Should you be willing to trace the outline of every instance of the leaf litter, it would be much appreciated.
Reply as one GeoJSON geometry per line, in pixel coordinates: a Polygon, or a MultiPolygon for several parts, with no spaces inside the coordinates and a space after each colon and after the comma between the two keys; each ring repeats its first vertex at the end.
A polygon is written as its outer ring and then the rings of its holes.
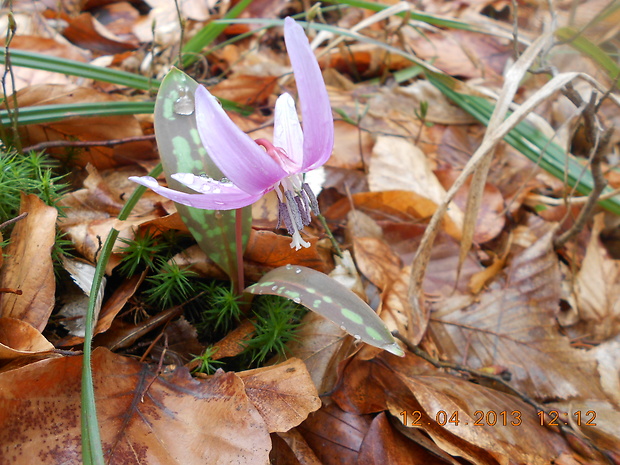
{"type": "MultiPolygon", "coordinates": [[[[416,11],[401,3],[377,15],[357,7],[321,12],[326,22],[353,32],[358,41],[319,31],[315,43],[336,119],[334,153],[325,166],[320,203],[328,225],[355,260],[345,267],[344,283],[374,309],[407,349],[402,359],[359,342],[316,313],[307,313],[285,353],[259,369],[236,361],[213,374],[190,376],[192,356],[207,345],[198,335],[191,302],[153,312],[142,295],[145,277],[158,269],[145,269],[127,278],[118,273],[126,243],[118,240],[107,268],[108,287],[95,331],[94,382],[105,456],[108,463],[343,463],[614,463],[620,462],[618,259],[614,252],[615,213],[600,210],[570,242],[556,250],[553,239],[571,227],[585,201],[574,200],[575,190],[544,172],[501,139],[523,118],[576,154],[587,173],[602,129],[619,118],[615,78],[569,45],[550,46],[554,30],[543,31],[533,17],[555,18],[604,50],[615,44],[617,11],[593,0],[580,2],[574,15],[566,5],[518,5],[486,1],[467,4],[420,2],[416,11]],[[419,70],[400,75],[423,60],[454,78],[449,84],[465,96],[489,96],[497,106],[487,128],[443,94],[419,70]],[[595,128],[588,127],[586,112],[561,94],[571,83],[588,101],[594,90],[599,101],[595,128]],[[419,12],[468,26],[461,30],[408,17],[419,12]],[[544,78],[528,72],[540,64],[556,72],[544,78]],[[519,57],[512,44],[513,21],[519,21],[519,57]]],[[[79,400],[82,338],[63,329],[59,303],[69,278],[54,275],[52,248],[58,230],[65,233],[77,256],[95,264],[110,228],[120,229],[122,240],[131,241],[147,230],[169,248],[165,258],[205,280],[227,279],[221,268],[194,245],[172,202],[147,191],[124,223],[116,218],[134,187],[126,178],[143,174],[157,164],[151,114],[67,119],[19,127],[22,146],[65,144],[47,149],[71,173],[72,190],[60,201],[60,213],[31,194],[22,196],[21,211],[29,214],[3,232],[0,280],[0,355],[1,455],[3,463],[81,463],[79,400]],[[80,147],[80,142],[113,142],[96,147],[80,147]],[[177,244],[165,242],[170,234],[183,238],[177,244]]],[[[181,29],[187,41],[205,25],[227,13],[224,5],[186,0],[179,5],[184,24],[180,28],[176,9],[165,2],[111,3],[96,6],[65,2],[33,9],[28,2],[13,2],[13,13],[18,26],[10,48],[96,63],[161,79],[176,59],[181,29]]],[[[235,122],[254,137],[269,137],[274,97],[292,85],[282,76],[288,65],[277,29],[261,30],[252,21],[228,26],[218,43],[250,30],[254,35],[215,48],[188,72],[218,96],[256,108],[250,115],[233,115],[235,122]]],[[[268,196],[252,208],[253,223],[244,256],[245,278],[256,283],[272,269],[290,264],[330,274],[337,267],[322,225],[312,222],[306,229],[310,248],[291,252],[288,238],[278,232],[268,196]]],[[[9,107],[15,90],[19,108],[55,104],[149,100],[149,96],[116,85],[16,66],[5,80],[9,107]]],[[[251,315],[230,332],[209,338],[224,361],[239,357],[254,328],[251,315]]],[[[277,0],[253,4],[241,18],[279,18],[291,13],[291,6],[277,0]]],[[[603,151],[607,180],[617,188],[617,135],[603,151]]]]}

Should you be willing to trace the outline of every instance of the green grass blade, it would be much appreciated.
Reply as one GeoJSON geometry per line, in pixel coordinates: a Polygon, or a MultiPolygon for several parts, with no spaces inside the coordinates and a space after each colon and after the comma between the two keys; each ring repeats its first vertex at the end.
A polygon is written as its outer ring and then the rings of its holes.
{"type": "MultiPolygon", "coordinates": [[[[93,322],[96,302],[104,273],[118,235],[119,231],[112,228],[103,247],[100,257],[96,267],[90,294],[89,305],[86,317],[82,378],[81,407],[81,420],[83,460],[84,464],[105,465],[101,442],[99,426],[97,418],[91,361],[92,352],[93,322]]],[[[147,189],[140,185],[132,194],[117,217],[121,221],[126,220],[140,198],[147,189]]],[[[160,164],[151,171],[150,176],[157,177],[162,171],[162,165],[160,164]]]]}
{"type": "MultiPolygon", "coordinates": [[[[569,185],[582,195],[587,195],[593,190],[593,181],[591,173],[572,155],[567,153],[557,144],[546,137],[533,125],[527,121],[522,121],[505,137],[505,141],[543,169],[560,180],[566,180],[569,185]]],[[[434,75],[429,73],[426,78],[445,95],[483,124],[487,125],[494,108],[492,103],[481,97],[463,94],[455,91],[450,84],[447,77],[434,75]]],[[[599,201],[600,205],[611,212],[620,215],[620,199],[614,197],[599,201]]],[[[610,193],[612,189],[606,188],[603,194],[610,193]]]]}
{"type": "MultiPolygon", "coordinates": [[[[411,12],[402,12],[395,15],[403,18],[409,15],[410,19],[416,20],[437,26],[442,27],[465,30],[472,31],[477,31],[478,29],[464,22],[455,20],[442,18],[437,16],[410,11],[411,12]]],[[[364,1],[365,0],[324,0],[328,3],[331,3],[350,6],[356,8],[366,9],[371,11],[378,12],[388,8],[393,5],[386,5],[381,3],[364,1]]]]}
{"type": "MultiPolygon", "coordinates": [[[[18,124],[22,125],[47,123],[73,117],[114,116],[118,115],[149,114],[153,112],[154,106],[154,102],[100,102],[73,104],[62,104],[35,106],[20,108],[18,115],[18,124]]],[[[6,110],[0,110],[0,120],[3,125],[10,123],[9,115],[6,110]]]]}
{"type": "MultiPolygon", "coordinates": [[[[20,108],[18,114],[18,124],[20,125],[48,123],[73,117],[84,117],[130,115],[139,114],[153,114],[155,102],[150,101],[142,101],[140,102],[97,102],[89,103],[44,105],[20,108]]],[[[220,100],[224,108],[228,110],[233,110],[245,115],[251,113],[251,107],[244,106],[225,100],[220,100]]],[[[7,126],[11,121],[9,114],[6,110],[0,110],[0,123],[7,126]]]]}
{"type": "MultiPolygon", "coordinates": [[[[211,44],[223,31],[227,25],[222,23],[211,22],[203,28],[183,46],[182,51],[183,56],[182,60],[183,67],[187,67],[197,61],[198,55],[203,49],[211,44]]],[[[230,19],[238,17],[253,0],[242,0],[228,11],[223,19],[230,19]]]]}
{"type": "Polygon", "coordinates": [[[563,41],[568,41],[568,44],[585,55],[591,58],[607,71],[608,75],[612,80],[616,80],[620,74],[620,68],[613,59],[612,60],[608,54],[595,44],[582,35],[575,29],[567,27],[556,30],[556,37],[563,41]]]}
{"type": "MultiPolygon", "coordinates": [[[[37,53],[14,49],[10,49],[10,55],[11,65],[54,72],[87,78],[142,90],[148,90],[159,87],[160,82],[140,75],[124,71],[111,69],[67,59],[44,55],[37,53]]],[[[0,52],[0,64],[5,64],[6,60],[6,52],[3,48],[0,52]]]]}

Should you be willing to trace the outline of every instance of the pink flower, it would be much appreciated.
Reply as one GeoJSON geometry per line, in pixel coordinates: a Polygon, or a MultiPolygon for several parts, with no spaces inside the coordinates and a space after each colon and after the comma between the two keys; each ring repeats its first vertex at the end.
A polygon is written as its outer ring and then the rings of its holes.
{"type": "Polygon", "coordinates": [[[293,239],[290,247],[300,248],[311,245],[301,237],[300,232],[310,221],[310,212],[318,213],[318,205],[315,197],[308,185],[304,183],[303,174],[323,165],[330,157],[333,146],[334,127],[330,103],[318,63],[302,28],[291,17],[284,20],[284,35],[297,86],[303,121],[303,133],[298,117],[294,100],[287,92],[277,99],[274,115],[274,131],[273,144],[264,139],[253,140],[233,123],[216,99],[203,87],[198,88],[195,95],[196,120],[201,140],[210,157],[226,177],[223,181],[187,173],[176,173],[171,177],[199,193],[189,194],[162,187],[151,177],[130,177],[135,181],[176,202],[201,209],[220,210],[236,209],[252,204],[268,192],[275,190],[279,200],[279,226],[282,222],[293,239]]]}

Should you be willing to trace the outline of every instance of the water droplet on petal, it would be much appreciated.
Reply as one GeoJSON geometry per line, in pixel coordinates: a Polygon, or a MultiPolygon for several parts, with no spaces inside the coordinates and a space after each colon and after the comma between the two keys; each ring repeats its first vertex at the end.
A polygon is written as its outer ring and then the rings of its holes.
{"type": "Polygon", "coordinates": [[[193,114],[195,107],[194,102],[194,98],[187,86],[180,91],[180,96],[174,103],[173,108],[175,113],[179,115],[188,116],[193,114]]]}
{"type": "Polygon", "coordinates": [[[361,340],[361,336],[357,335],[354,335],[354,339],[355,337],[356,341],[360,341],[361,340]]]}
{"type": "Polygon", "coordinates": [[[272,291],[275,291],[279,288],[277,287],[279,286],[275,285],[271,287],[272,291]]]}
{"type": "Polygon", "coordinates": [[[299,268],[296,268],[295,273],[297,274],[299,274],[303,271],[299,268]]]}
{"type": "Polygon", "coordinates": [[[288,264],[284,267],[288,270],[292,269],[292,265],[290,264],[288,264]]]}
{"type": "Polygon", "coordinates": [[[341,325],[340,328],[342,331],[346,331],[346,330],[345,326],[341,325]]]}
{"type": "Polygon", "coordinates": [[[292,299],[294,303],[299,304],[301,304],[301,298],[297,297],[292,299]]]}

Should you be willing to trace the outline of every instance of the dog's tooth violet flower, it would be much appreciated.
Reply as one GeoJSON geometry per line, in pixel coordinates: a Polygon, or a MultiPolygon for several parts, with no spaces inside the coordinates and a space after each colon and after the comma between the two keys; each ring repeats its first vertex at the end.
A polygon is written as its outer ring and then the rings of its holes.
{"type": "Polygon", "coordinates": [[[226,210],[240,208],[253,203],[272,190],[276,191],[279,202],[279,225],[284,224],[292,238],[291,247],[299,248],[311,245],[301,237],[300,232],[310,221],[310,212],[319,213],[315,196],[303,179],[303,174],[323,165],[330,157],[333,146],[334,129],[330,103],[318,63],[302,28],[291,17],[284,20],[284,35],[297,86],[303,122],[303,132],[298,118],[294,100],[287,92],[277,99],[274,115],[274,132],[273,143],[263,139],[253,140],[232,122],[216,99],[203,87],[199,87],[195,94],[196,121],[201,140],[213,161],[228,179],[217,180],[188,173],[176,173],[171,177],[199,193],[189,194],[160,186],[155,179],[147,176],[129,178],[176,202],[198,208],[216,210],[226,210]]]}

